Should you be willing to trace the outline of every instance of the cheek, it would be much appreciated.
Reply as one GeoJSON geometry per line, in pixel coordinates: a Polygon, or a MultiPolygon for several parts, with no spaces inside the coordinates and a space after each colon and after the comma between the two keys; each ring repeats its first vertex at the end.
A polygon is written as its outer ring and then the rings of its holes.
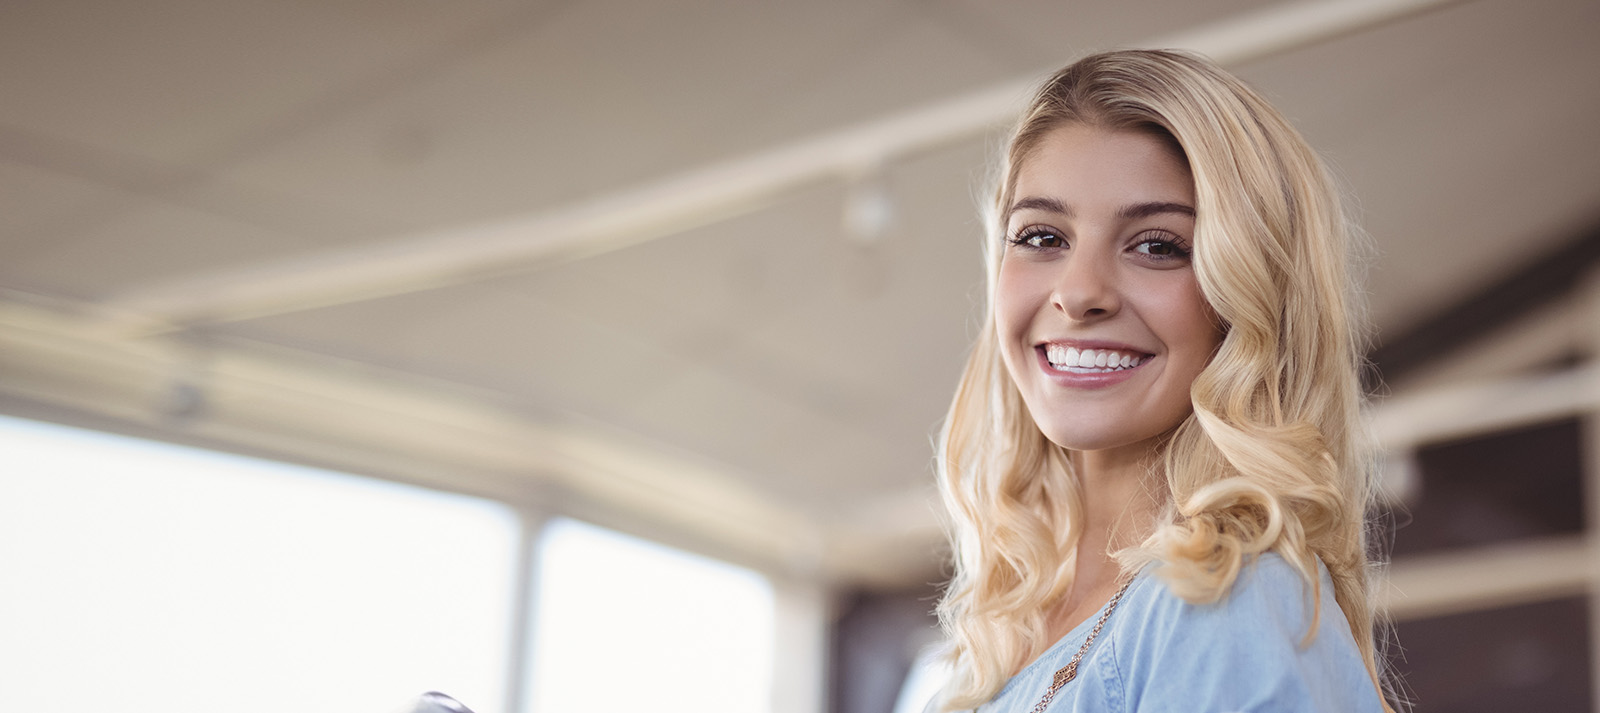
{"type": "Polygon", "coordinates": [[[996,282],[994,300],[995,317],[1002,336],[1018,336],[1026,332],[1036,314],[1040,300],[1037,270],[1031,270],[1025,265],[1008,260],[1002,263],[996,282]]]}
{"type": "Polygon", "coordinates": [[[1023,266],[1010,261],[1002,262],[995,284],[993,315],[1000,354],[1008,374],[1014,382],[1029,369],[1026,360],[1030,355],[1024,353],[1023,345],[1037,313],[1037,301],[1035,297],[1030,272],[1023,266]]]}
{"type": "Polygon", "coordinates": [[[1161,320],[1168,349],[1176,356],[1180,356],[1183,363],[1193,375],[1202,370],[1221,341],[1222,335],[1217,318],[1205,300],[1196,282],[1192,278],[1163,291],[1164,299],[1153,305],[1154,313],[1161,320]]]}

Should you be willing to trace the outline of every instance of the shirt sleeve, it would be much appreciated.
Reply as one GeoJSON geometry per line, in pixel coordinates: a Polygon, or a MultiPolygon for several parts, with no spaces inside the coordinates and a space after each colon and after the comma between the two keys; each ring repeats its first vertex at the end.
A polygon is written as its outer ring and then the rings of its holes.
{"type": "Polygon", "coordinates": [[[1191,605],[1171,593],[1159,580],[1144,582],[1160,591],[1145,599],[1135,621],[1126,622],[1115,641],[1114,665],[1118,667],[1124,711],[1139,713],[1180,710],[1199,713],[1336,712],[1381,713],[1382,705],[1342,613],[1334,600],[1329,576],[1321,570],[1320,596],[1314,601],[1301,575],[1278,555],[1269,553],[1246,565],[1227,598],[1210,605],[1191,605]],[[1310,606],[1320,609],[1320,621],[1312,643],[1302,646],[1310,624],[1310,606]]]}

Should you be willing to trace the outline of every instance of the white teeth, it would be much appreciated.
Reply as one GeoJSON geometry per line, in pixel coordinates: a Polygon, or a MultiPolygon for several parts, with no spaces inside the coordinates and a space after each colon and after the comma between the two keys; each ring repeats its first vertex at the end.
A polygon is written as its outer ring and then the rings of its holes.
{"type": "Polygon", "coordinates": [[[1045,346],[1047,360],[1056,368],[1061,369],[1075,368],[1080,369],[1106,369],[1113,370],[1130,368],[1138,365],[1144,361],[1142,356],[1110,350],[1080,349],[1054,344],[1049,344],[1045,346]]]}

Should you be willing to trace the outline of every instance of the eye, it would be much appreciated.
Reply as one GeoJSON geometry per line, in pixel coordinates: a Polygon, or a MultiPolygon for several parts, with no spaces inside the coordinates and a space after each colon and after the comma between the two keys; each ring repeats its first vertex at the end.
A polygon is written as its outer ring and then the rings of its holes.
{"type": "Polygon", "coordinates": [[[1007,240],[1012,244],[1020,247],[1036,249],[1045,249],[1066,247],[1065,239],[1054,229],[1044,225],[1031,225],[1023,228],[1007,240]]]}
{"type": "Polygon", "coordinates": [[[1182,260],[1191,257],[1191,251],[1180,236],[1164,231],[1150,231],[1139,236],[1138,240],[1132,248],[1135,252],[1159,261],[1182,260]]]}

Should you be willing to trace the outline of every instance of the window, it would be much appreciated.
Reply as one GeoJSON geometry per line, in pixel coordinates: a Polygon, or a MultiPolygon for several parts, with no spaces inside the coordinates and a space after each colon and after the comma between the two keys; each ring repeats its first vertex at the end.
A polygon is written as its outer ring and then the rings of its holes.
{"type": "Polygon", "coordinates": [[[1583,421],[1569,418],[1425,445],[1415,452],[1421,483],[1415,498],[1391,517],[1400,524],[1393,536],[1393,556],[1400,557],[1546,537],[1583,534],[1584,530],[1583,421]]]}
{"type": "Polygon", "coordinates": [[[772,710],[771,692],[774,604],[769,582],[753,572],[563,518],[552,522],[544,535],[541,556],[532,697],[536,713],[607,713],[648,709],[662,713],[748,713],[772,710]]]}
{"type": "Polygon", "coordinates": [[[425,689],[441,689],[484,710],[498,710],[504,693],[519,522],[510,509],[492,502],[329,472],[0,417],[0,573],[0,661],[8,710],[308,713],[397,710],[425,689]]]}
{"type": "Polygon", "coordinates": [[[1559,713],[1590,711],[1589,602],[1582,595],[1403,621],[1396,625],[1402,660],[1394,661],[1419,712],[1483,713],[1514,710],[1559,713]]]}

